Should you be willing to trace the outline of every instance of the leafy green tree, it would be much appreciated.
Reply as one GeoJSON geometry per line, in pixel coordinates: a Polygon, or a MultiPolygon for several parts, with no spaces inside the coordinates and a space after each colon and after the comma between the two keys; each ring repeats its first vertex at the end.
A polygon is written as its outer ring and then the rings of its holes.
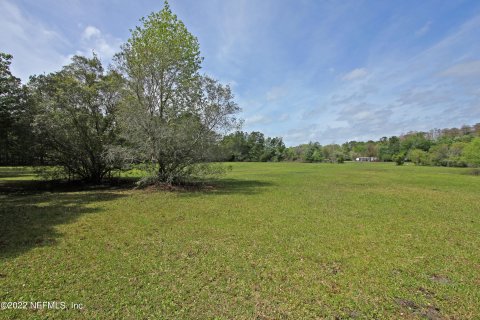
{"type": "Polygon", "coordinates": [[[276,137],[272,138],[268,137],[265,142],[264,152],[261,157],[259,161],[275,161],[273,162],[283,161],[285,157],[285,152],[286,148],[281,137],[276,137]]]}
{"type": "Polygon", "coordinates": [[[199,75],[202,60],[198,41],[170,9],[166,1],[164,7],[160,12],[153,13],[141,20],[142,26],[135,28],[117,58],[117,65],[127,79],[127,87],[121,119],[124,135],[131,146],[136,159],[151,164],[150,168],[155,172],[155,181],[170,183],[180,182],[191,176],[194,165],[214,159],[212,152],[221,138],[221,134],[237,127],[239,123],[235,117],[240,109],[234,101],[231,89],[210,78],[199,75]]]}
{"type": "Polygon", "coordinates": [[[115,117],[120,99],[120,91],[123,81],[120,75],[115,72],[105,72],[99,59],[95,56],[91,59],[80,56],[74,56],[71,63],[58,72],[31,78],[30,85],[38,105],[38,114],[35,120],[35,130],[41,139],[46,151],[46,157],[49,163],[60,167],[62,176],[78,178],[94,183],[98,183],[113,170],[120,168],[121,163],[109,157],[109,148],[118,142],[118,130],[115,117]]]}
{"type": "Polygon", "coordinates": [[[322,149],[323,153],[324,159],[330,162],[335,163],[343,163],[345,158],[345,157],[340,146],[336,144],[332,144],[324,146],[323,147],[322,149]]]}
{"type": "Polygon", "coordinates": [[[303,150],[303,156],[302,154],[303,161],[308,162],[319,162],[323,160],[322,148],[320,144],[317,142],[309,142],[309,144],[304,146],[303,150]]]}
{"type": "Polygon", "coordinates": [[[394,136],[388,138],[385,137],[381,139],[379,143],[378,144],[378,156],[380,160],[385,161],[392,161],[393,159],[393,155],[399,153],[400,149],[400,142],[398,137],[394,136]]]}
{"type": "Polygon", "coordinates": [[[426,134],[422,132],[413,132],[415,133],[410,133],[402,137],[400,141],[400,149],[403,153],[407,153],[411,150],[416,149],[420,149],[424,151],[428,151],[432,145],[432,141],[431,141],[426,138],[426,134]]]}
{"type": "Polygon", "coordinates": [[[29,164],[33,163],[35,154],[38,154],[35,149],[35,140],[32,131],[32,125],[35,109],[29,98],[27,87],[22,86],[20,79],[14,76],[10,71],[10,67],[13,56],[5,53],[0,53],[0,164],[8,165],[29,164]]]}
{"type": "Polygon", "coordinates": [[[247,140],[248,133],[241,131],[237,131],[223,137],[222,141],[220,143],[220,147],[222,160],[227,161],[244,161],[248,160],[249,146],[247,140]]]}
{"type": "Polygon", "coordinates": [[[469,144],[464,147],[463,151],[463,155],[464,159],[469,166],[476,167],[480,167],[480,137],[476,137],[478,138],[473,139],[469,144]]]}
{"type": "Polygon", "coordinates": [[[467,144],[467,143],[459,141],[452,143],[449,147],[448,154],[448,158],[449,166],[462,167],[466,166],[466,164],[463,158],[462,153],[463,155],[463,150],[467,144]]]}
{"type": "Polygon", "coordinates": [[[429,164],[429,160],[428,153],[420,149],[414,149],[410,151],[408,156],[410,161],[411,161],[417,165],[425,165],[429,164]]]}
{"type": "Polygon", "coordinates": [[[429,149],[429,153],[431,157],[432,163],[433,164],[439,166],[448,166],[449,150],[449,145],[445,143],[440,143],[438,144],[433,146],[429,149]]]}
{"type": "Polygon", "coordinates": [[[393,154],[392,160],[398,165],[403,165],[405,161],[405,154],[403,153],[398,153],[394,155],[393,154]]]}
{"type": "Polygon", "coordinates": [[[249,151],[248,154],[248,160],[251,161],[269,161],[267,160],[260,160],[263,155],[265,151],[265,143],[266,143],[264,134],[263,133],[254,131],[247,135],[247,142],[249,151]]]}

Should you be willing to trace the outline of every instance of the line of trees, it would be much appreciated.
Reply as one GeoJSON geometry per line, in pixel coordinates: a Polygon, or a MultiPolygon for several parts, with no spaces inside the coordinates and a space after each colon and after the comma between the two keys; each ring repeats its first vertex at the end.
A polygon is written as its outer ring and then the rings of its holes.
{"type": "Polygon", "coordinates": [[[412,132],[400,136],[384,137],[377,141],[350,141],[343,144],[321,145],[315,142],[287,148],[280,137],[267,137],[261,132],[231,132],[240,128],[241,121],[236,117],[240,110],[234,99],[230,88],[205,75],[200,74],[202,59],[198,41],[170,9],[166,1],[163,9],[140,20],[142,25],[132,30],[130,37],[115,57],[113,66],[105,69],[96,54],[91,58],[75,56],[70,63],[57,72],[31,77],[25,85],[9,71],[13,56],[0,52],[0,165],[40,165],[48,175],[58,178],[81,179],[97,184],[116,171],[126,169],[133,164],[142,164],[151,174],[140,183],[180,183],[193,176],[221,172],[213,161],[291,161],[339,163],[359,157],[374,157],[382,161],[394,161],[400,164],[408,160],[418,165],[463,166],[480,166],[480,124],[426,132],[412,132]]]}
{"type": "Polygon", "coordinates": [[[224,137],[220,142],[219,151],[220,159],[224,161],[262,161],[260,162],[272,161],[276,162],[285,160],[286,148],[281,137],[266,137],[263,133],[255,131],[249,133],[241,131],[237,131],[224,137]]]}
{"type": "Polygon", "coordinates": [[[234,100],[230,88],[205,75],[200,74],[202,59],[198,41],[170,9],[166,1],[163,9],[141,20],[141,25],[133,30],[130,37],[115,57],[114,65],[106,70],[96,55],[91,58],[76,55],[70,63],[57,72],[31,77],[25,86],[10,71],[12,55],[0,54],[0,165],[23,165],[28,164],[51,165],[45,172],[59,178],[81,179],[97,184],[114,171],[127,168],[130,164],[144,164],[151,174],[144,182],[179,183],[194,175],[218,172],[217,168],[207,164],[214,159],[224,133],[240,127],[236,115],[240,110],[234,100]]]}
{"type": "Polygon", "coordinates": [[[383,137],[376,141],[351,141],[340,144],[321,145],[318,141],[291,147],[285,147],[281,137],[270,138],[259,132],[250,133],[239,131],[224,137],[221,143],[222,160],[227,161],[288,161],[340,163],[354,160],[359,157],[371,157],[386,162],[394,161],[398,164],[403,164],[406,160],[419,165],[452,166],[459,167],[474,166],[480,166],[480,123],[471,126],[465,125],[460,128],[434,129],[427,132],[411,132],[399,136],[383,137]]]}

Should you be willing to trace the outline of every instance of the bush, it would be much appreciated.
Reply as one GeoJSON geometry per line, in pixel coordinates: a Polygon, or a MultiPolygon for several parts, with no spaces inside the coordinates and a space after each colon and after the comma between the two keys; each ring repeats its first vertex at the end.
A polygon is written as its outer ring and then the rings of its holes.
{"type": "Polygon", "coordinates": [[[393,161],[398,165],[403,165],[405,161],[405,155],[403,153],[399,153],[399,154],[394,155],[392,158],[393,161]]]}

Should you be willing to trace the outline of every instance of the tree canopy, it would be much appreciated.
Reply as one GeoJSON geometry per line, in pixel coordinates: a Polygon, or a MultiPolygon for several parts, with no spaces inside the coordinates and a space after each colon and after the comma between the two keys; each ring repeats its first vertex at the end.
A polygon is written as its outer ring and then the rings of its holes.
{"type": "Polygon", "coordinates": [[[212,159],[212,150],[216,145],[222,133],[237,127],[238,122],[234,115],[241,110],[234,101],[231,89],[206,76],[200,76],[201,60],[198,40],[187,30],[185,26],[171,11],[167,3],[159,13],[153,13],[141,21],[143,25],[133,30],[131,36],[117,57],[117,62],[126,79],[125,98],[120,119],[124,132],[124,136],[132,148],[136,150],[136,161],[148,162],[152,171],[156,170],[157,181],[170,183],[179,182],[189,175],[194,165],[212,159]]]}
{"type": "Polygon", "coordinates": [[[60,166],[63,174],[72,177],[76,177],[93,182],[100,182],[104,176],[118,167],[118,163],[108,158],[108,148],[118,142],[118,128],[115,117],[120,99],[120,90],[123,81],[119,74],[113,71],[105,72],[99,59],[95,56],[91,59],[79,56],[74,56],[71,64],[64,67],[61,71],[32,78],[30,86],[39,107],[35,123],[35,131],[41,138],[46,151],[46,157],[49,163],[60,166]]]}

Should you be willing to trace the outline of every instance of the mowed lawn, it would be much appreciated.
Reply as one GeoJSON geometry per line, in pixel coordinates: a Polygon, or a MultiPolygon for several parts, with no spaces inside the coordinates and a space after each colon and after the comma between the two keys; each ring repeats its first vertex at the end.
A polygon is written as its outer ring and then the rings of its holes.
{"type": "Polygon", "coordinates": [[[480,176],[467,175],[468,169],[404,166],[376,163],[316,164],[290,163],[234,163],[232,171],[213,186],[201,191],[162,191],[101,188],[81,191],[21,192],[10,186],[35,177],[16,169],[0,169],[0,291],[0,301],[65,301],[68,310],[0,310],[0,318],[109,319],[356,319],[480,319],[480,176]],[[82,310],[72,310],[70,303],[82,304],[82,310]]]}

